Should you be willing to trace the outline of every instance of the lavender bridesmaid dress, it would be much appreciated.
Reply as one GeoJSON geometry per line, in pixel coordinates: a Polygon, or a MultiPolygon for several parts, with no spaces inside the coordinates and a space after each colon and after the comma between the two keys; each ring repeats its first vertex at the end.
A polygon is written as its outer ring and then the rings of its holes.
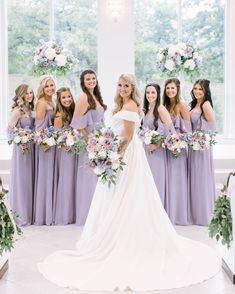
{"type": "Polygon", "coordinates": [[[54,189],[53,212],[53,224],[58,225],[65,225],[70,224],[75,222],[75,163],[76,163],[75,159],[75,155],[67,152],[62,149],[56,148],[55,162],[54,179],[54,189]]]}
{"type": "MultiPolygon", "coordinates": [[[[76,219],[75,221],[77,225],[84,225],[86,220],[95,189],[97,181],[97,177],[93,171],[88,167],[88,158],[87,153],[80,155],[76,156],[76,170],[75,201],[76,219]]],[[[90,133],[95,127],[95,126],[103,122],[104,115],[104,111],[103,107],[98,107],[95,109],[91,109],[87,111],[87,113],[82,116],[73,116],[71,124],[72,127],[78,129],[85,129],[90,133]]]]}
{"type": "MultiPolygon", "coordinates": [[[[13,146],[13,151],[11,163],[11,175],[9,193],[9,198],[11,210],[20,216],[15,219],[18,224],[24,226],[32,224],[33,220],[33,210],[34,170],[34,144],[30,144],[30,150],[29,154],[23,154],[21,148],[15,144],[13,146]]],[[[33,129],[34,125],[34,118],[30,117],[22,116],[17,123],[16,127],[21,128],[26,128],[33,129]]]]}
{"type": "MultiPolygon", "coordinates": [[[[189,175],[190,215],[190,223],[197,225],[202,225],[207,226],[210,220],[214,206],[215,196],[215,182],[213,160],[212,148],[205,150],[201,152],[193,151],[190,147],[189,152],[189,175]]],[[[215,131],[216,127],[215,123],[211,123],[206,121],[204,117],[199,113],[191,111],[191,117],[193,130],[215,131]]]]}
{"type": "MultiPolygon", "coordinates": [[[[54,171],[55,153],[55,149],[53,146],[50,151],[44,152],[41,146],[36,145],[35,150],[35,174],[34,207],[34,225],[52,225],[53,197],[53,187],[54,171]]],[[[44,120],[35,119],[35,129],[37,130],[52,126],[54,117],[54,111],[51,109],[49,109],[46,114],[44,120]]]]}
{"type": "MultiPolygon", "coordinates": [[[[146,155],[152,174],[159,193],[163,205],[165,208],[165,203],[166,195],[168,191],[167,163],[166,152],[164,148],[160,147],[153,153],[151,155],[146,148],[146,155]]],[[[159,118],[158,121],[158,127],[157,131],[161,134],[163,135],[167,135],[170,129],[173,133],[174,132],[174,128],[172,124],[164,124],[159,118]]],[[[152,115],[151,117],[146,115],[143,120],[143,125],[144,127],[152,130],[155,129],[153,122],[154,122],[154,118],[152,115]]]]}
{"type": "MultiPolygon", "coordinates": [[[[188,161],[187,150],[183,149],[179,157],[175,159],[172,157],[171,153],[168,149],[167,152],[168,178],[168,192],[166,196],[166,210],[170,219],[173,224],[180,225],[188,225],[188,209],[189,211],[188,198],[189,191],[188,182],[188,167],[187,169],[188,161]]],[[[172,116],[173,124],[177,133],[191,132],[191,122],[183,119],[180,115],[172,116]]]]}

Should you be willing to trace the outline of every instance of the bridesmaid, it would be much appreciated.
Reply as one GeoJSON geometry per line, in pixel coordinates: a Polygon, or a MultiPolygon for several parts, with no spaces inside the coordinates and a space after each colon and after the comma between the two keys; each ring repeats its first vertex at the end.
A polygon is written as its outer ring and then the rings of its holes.
{"type": "MultiPolygon", "coordinates": [[[[168,190],[166,202],[166,209],[167,213],[173,224],[180,225],[188,225],[188,189],[187,150],[183,148],[180,156],[176,159],[172,158],[171,152],[167,150],[168,178],[168,190]]],[[[191,126],[190,115],[188,107],[185,102],[181,101],[180,96],[180,82],[177,78],[168,79],[165,83],[165,87],[163,97],[163,103],[169,112],[171,116],[173,124],[175,129],[177,133],[191,132],[191,126]]]]}
{"type": "MultiPolygon", "coordinates": [[[[153,83],[151,83],[146,86],[145,90],[144,101],[144,108],[145,116],[143,120],[143,126],[149,129],[158,131],[161,135],[166,135],[169,133],[169,129],[173,134],[175,131],[169,113],[163,105],[160,105],[160,99],[161,95],[160,90],[160,85],[153,83]]],[[[160,146],[151,144],[147,146],[146,155],[157,187],[163,206],[165,206],[165,200],[168,186],[167,169],[166,150],[160,146]],[[149,151],[155,151],[150,154],[149,151]]]]}
{"type": "MultiPolygon", "coordinates": [[[[80,84],[83,92],[78,98],[75,108],[75,110],[71,124],[72,127],[78,129],[83,135],[85,140],[88,140],[89,133],[94,129],[96,125],[103,122],[104,112],[107,107],[103,102],[103,101],[97,79],[96,74],[93,70],[86,70],[81,73],[80,79],[80,84]]],[[[91,169],[87,165],[88,159],[87,154],[77,156],[76,190],[75,196],[76,218],[76,225],[84,225],[86,220],[89,209],[96,185],[97,181],[97,177],[91,169]]]]}
{"type": "MultiPolygon", "coordinates": [[[[189,173],[190,201],[191,223],[197,225],[208,225],[213,210],[215,198],[215,183],[212,148],[200,152],[196,152],[190,149],[189,152],[189,173]]],[[[203,79],[201,79],[196,81],[191,92],[192,99],[191,104],[191,111],[190,111],[192,123],[193,131],[198,130],[211,132],[215,132],[215,117],[211,95],[210,86],[210,81],[203,79]]]]}
{"type": "MultiPolygon", "coordinates": [[[[34,149],[33,144],[30,144],[29,154],[23,154],[21,147],[14,144],[13,149],[11,169],[11,175],[9,197],[11,209],[15,213],[20,216],[16,218],[16,222],[20,225],[24,226],[32,224],[33,204],[34,171],[34,149]]],[[[10,119],[8,126],[8,132],[11,133],[15,127],[20,128],[27,128],[32,130],[34,126],[33,109],[34,111],[34,94],[32,89],[26,84],[20,84],[15,91],[15,96],[13,99],[12,111],[10,119]]]]}
{"type": "MultiPolygon", "coordinates": [[[[69,153],[62,149],[57,148],[56,151],[55,169],[54,182],[54,192],[53,223],[56,225],[64,225],[74,223],[75,219],[75,155],[69,153]]],[[[75,106],[75,104],[70,89],[65,87],[61,87],[57,92],[56,113],[54,123],[54,127],[58,130],[66,129],[71,122],[75,106]]]]}
{"type": "MultiPolygon", "coordinates": [[[[53,148],[49,151],[45,152],[41,146],[36,146],[35,151],[35,188],[34,211],[34,225],[52,225],[53,194],[53,177],[54,171],[55,149],[53,148]]],[[[36,114],[35,129],[38,130],[49,127],[53,125],[54,116],[55,112],[55,105],[53,100],[53,96],[56,90],[55,82],[51,76],[44,76],[41,81],[38,90],[37,96],[38,100],[36,106],[36,114]]]]}

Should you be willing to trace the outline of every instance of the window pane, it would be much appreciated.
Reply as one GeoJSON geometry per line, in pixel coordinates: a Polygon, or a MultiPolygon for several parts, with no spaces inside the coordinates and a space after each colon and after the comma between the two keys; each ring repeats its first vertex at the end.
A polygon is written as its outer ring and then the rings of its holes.
{"type": "Polygon", "coordinates": [[[203,56],[203,65],[200,77],[208,79],[211,81],[211,85],[212,97],[216,114],[218,132],[223,133],[223,121],[225,105],[225,96],[224,73],[224,19],[225,5],[224,0],[182,0],[182,21],[183,39],[188,40],[193,44],[199,48],[203,56]]]}
{"type": "Polygon", "coordinates": [[[157,49],[160,45],[160,41],[163,40],[168,43],[173,43],[177,41],[177,0],[135,0],[135,69],[137,77],[140,79],[142,86],[149,81],[155,80],[159,78],[159,74],[156,69],[156,53],[157,49]]]}

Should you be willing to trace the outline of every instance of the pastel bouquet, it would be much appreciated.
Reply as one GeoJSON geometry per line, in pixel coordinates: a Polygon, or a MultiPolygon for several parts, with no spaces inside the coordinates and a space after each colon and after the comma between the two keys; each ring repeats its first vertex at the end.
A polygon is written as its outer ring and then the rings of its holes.
{"type": "MultiPolygon", "coordinates": [[[[161,146],[164,141],[165,137],[160,133],[158,131],[147,129],[149,128],[143,128],[138,131],[138,134],[141,140],[144,142],[148,149],[148,145],[152,144],[156,145],[160,145],[161,146]]],[[[154,151],[150,151],[148,152],[153,153],[156,149],[154,151]]]]}
{"type": "Polygon", "coordinates": [[[111,128],[103,127],[96,129],[90,134],[87,145],[87,149],[89,162],[89,166],[93,169],[94,173],[97,175],[104,184],[107,183],[109,187],[113,184],[115,184],[118,171],[123,170],[123,166],[125,165],[121,156],[118,152],[119,145],[120,141],[118,137],[114,133],[111,128]]]}
{"type": "Polygon", "coordinates": [[[63,148],[66,152],[70,152],[74,154],[81,154],[85,152],[86,150],[86,146],[87,144],[83,137],[83,135],[77,130],[70,127],[69,127],[58,132],[58,136],[56,142],[58,148],[63,148]]]}
{"type": "Polygon", "coordinates": [[[197,75],[202,64],[203,59],[198,50],[190,44],[180,42],[176,44],[165,44],[158,50],[157,55],[157,66],[161,73],[163,77],[167,77],[168,78],[178,76],[181,74],[186,78],[187,78],[191,81],[195,75],[197,75]]]}
{"type": "Polygon", "coordinates": [[[34,138],[35,143],[41,146],[42,146],[43,150],[46,152],[51,150],[51,147],[55,146],[57,141],[58,133],[53,126],[50,127],[35,131],[34,138]]]}
{"type": "Polygon", "coordinates": [[[28,154],[30,151],[30,143],[33,143],[34,141],[34,134],[32,130],[28,128],[19,128],[15,127],[12,131],[9,132],[8,137],[8,144],[12,144],[13,143],[20,147],[22,150],[23,154],[28,154]]]}
{"type": "Polygon", "coordinates": [[[214,133],[209,133],[204,131],[196,130],[198,131],[194,131],[193,134],[190,135],[188,139],[188,145],[195,151],[201,151],[209,149],[211,145],[212,145],[216,144],[215,137],[216,134],[214,133]]]}
{"type": "Polygon", "coordinates": [[[164,147],[171,151],[172,156],[174,159],[178,158],[181,153],[182,149],[183,149],[187,148],[188,144],[187,139],[187,134],[179,133],[169,133],[166,137],[163,144],[164,147]]]}
{"type": "Polygon", "coordinates": [[[73,55],[71,51],[64,48],[59,44],[53,41],[46,42],[41,39],[41,44],[37,47],[33,49],[33,58],[32,73],[37,76],[41,76],[42,75],[51,73],[56,75],[63,76],[67,75],[75,66],[79,62],[73,55]]]}

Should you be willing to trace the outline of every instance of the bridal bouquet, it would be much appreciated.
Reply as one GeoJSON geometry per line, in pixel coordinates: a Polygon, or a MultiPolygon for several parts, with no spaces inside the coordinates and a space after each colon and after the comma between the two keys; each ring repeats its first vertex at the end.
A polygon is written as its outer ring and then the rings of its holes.
{"type": "Polygon", "coordinates": [[[19,128],[15,127],[8,135],[8,144],[10,144],[14,143],[19,146],[22,150],[23,154],[26,154],[30,152],[30,143],[33,143],[34,141],[34,134],[32,130],[28,128],[19,128]]]}
{"type": "Polygon", "coordinates": [[[177,133],[171,134],[171,133],[167,135],[164,141],[163,146],[167,148],[167,149],[171,151],[172,156],[174,159],[178,158],[181,153],[181,150],[187,147],[188,146],[187,139],[187,134],[177,133]]]}
{"type": "MultiPolygon", "coordinates": [[[[140,138],[145,144],[148,148],[148,145],[152,144],[157,145],[162,145],[162,144],[164,141],[165,137],[161,134],[158,132],[154,130],[146,129],[140,129],[138,133],[140,138]]],[[[155,151],[150,151],[148,152],[152,153],[155,151]]]]}
{"type": "Polygon", "coordinates": [[[180,42],[176,44],[166,44],[158,50],[157,55],[157,66],[161,72],[163,76],[168,78],[177,76],[180,72],[186,77],[187,77],[191,80],[198,73],[200,68],[202,64],[202,57],[198,51],[190,44],[180,42]]]}
{"type": "Polygon", "coordinates": [[[194,131],[192,135],[190,135],[188,141],[188,145],[195,151],[202,151],[210,148],[210,146],[216,144],[215,137],[215,133],[210,133],[202,131],[194,131]]]}
{"type": "Polygon", "coordinates": [[[34,142],[39,145],[42,146],[43,150],[46,152],[51,150],[51,147],[55,146],[57,141],[58,133],[52,125],[51,127],[39,130],[36,131],[34,137],[34,142]]]}
{"type": "Polygon", "coordinates": [[[94,131],[89,137],[86,149],[88,153],[89,165],[100,179],[104,183],[108,183],[109,188],[111,185],[116,183],[115,181],[119,170],[123,170],[123,167],[125,164],[120,154],[118,154],[119,140],[118,136],[115,135],[113,131],[109,128],[101,127],[103,128],[95,129],[94,131]]]}
{"type": "Polygon", "coordinates": [[[64,76],[68,74],[75,66],[79,61],[73,56],[72,52],[64,48],[55,42],[51,41],[46,42],[41,40],[41,45],[33,49],[33,60],[32,73],[37,76],[41,76],[42,75],[51,73],[57,75],[64,76]]]}
{"type": "Polygon", "coordinates": [[[67,128],[58,132],[58,137],[56,141],[57,147],[59,148],[63,148],[65,151],[70,152],[74,154],[81,154],[85,152],[87,143],[86,142],[83,137],[81,133],[75,129],[68,127],[70,128],[67,128]]]}

